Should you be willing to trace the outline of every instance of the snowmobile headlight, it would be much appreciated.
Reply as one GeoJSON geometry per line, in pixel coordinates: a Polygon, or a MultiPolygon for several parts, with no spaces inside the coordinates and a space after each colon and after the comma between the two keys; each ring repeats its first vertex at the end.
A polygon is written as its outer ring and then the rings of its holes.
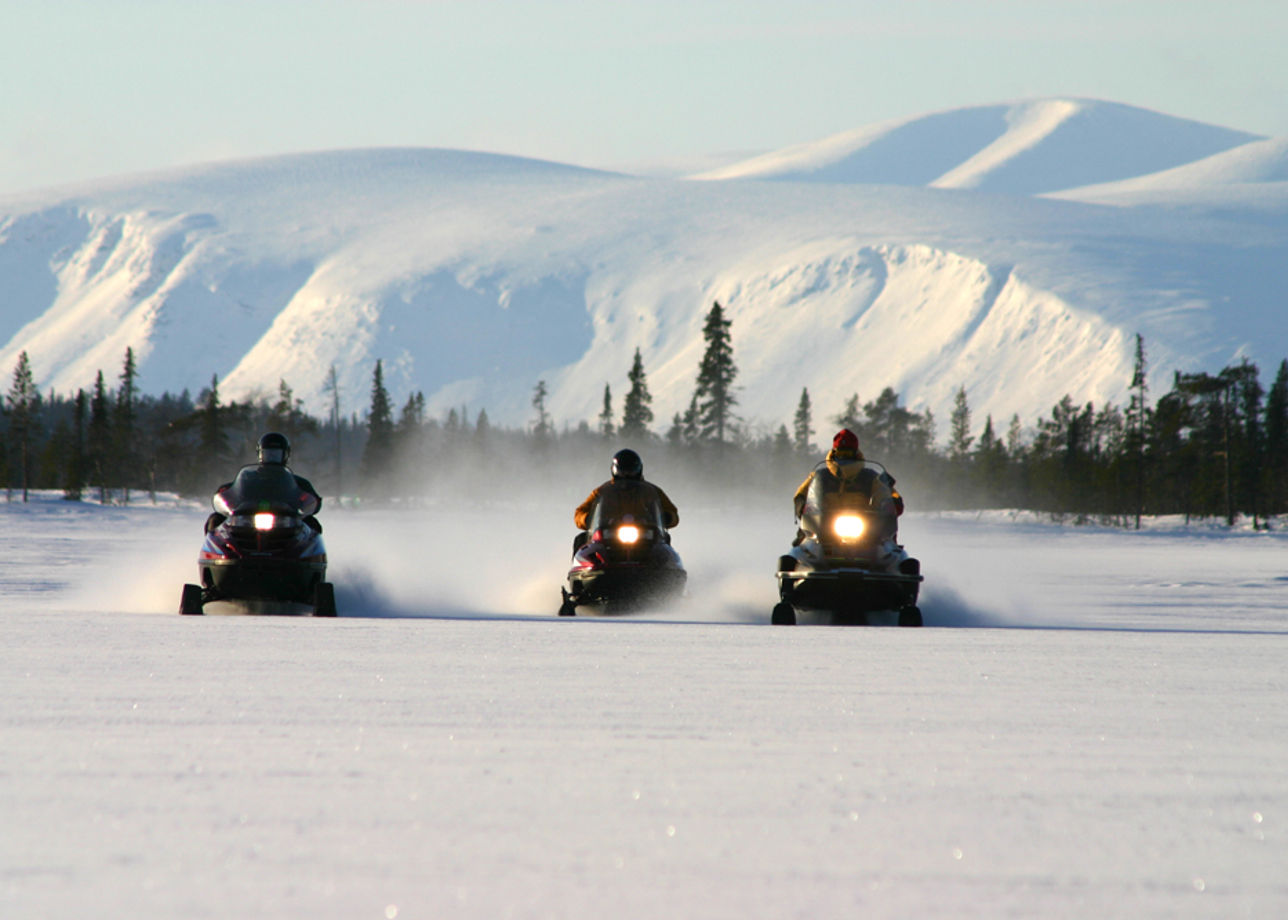
{"type": "Polygon", "coordinates": [[[254,514],[253,519],[254,529],[261,531],[272,530],[276,524],[276,517],[273,513],[262,512],[254,514]]]}
{"type": "Polygon", "coordinates": [[[863,518],[857,515],[843,514],[834,518],[833,529],[837,536],[844,540],[856,539],[862,536],[865,528],[863,518]]]}
{"type": "Polygon", "coordinates": [[[625,544],[635,544],[640,538],[640,529],[633,525],[623,525],[617,528],[616,536],[619,542],[625,544]]]}

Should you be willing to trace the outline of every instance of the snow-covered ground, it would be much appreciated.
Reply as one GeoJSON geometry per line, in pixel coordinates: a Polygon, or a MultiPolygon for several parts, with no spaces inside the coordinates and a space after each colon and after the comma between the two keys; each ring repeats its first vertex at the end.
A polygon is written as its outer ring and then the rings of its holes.
{"type": "Polygon", "coordinates": [[[555,618],[576,497],[470,515],[460,510],[324,513],[341,618],[178,617],[179,583],[192,578],[204,507],[191,503],[102,508],[44,496],[0,508],[0,917],[190,918],[695,917],[1268,917],[1288,915],[1288,535],[1158,523],[1142,533],[1067,527],[1004,515],[907,515],[901,534],[926,571],[924,630],[768,626],[774,559],[791,533],[790,513],[690,507],[674,537],[690,571],[693,598],[681,609],[629,619],[555,618]]]}

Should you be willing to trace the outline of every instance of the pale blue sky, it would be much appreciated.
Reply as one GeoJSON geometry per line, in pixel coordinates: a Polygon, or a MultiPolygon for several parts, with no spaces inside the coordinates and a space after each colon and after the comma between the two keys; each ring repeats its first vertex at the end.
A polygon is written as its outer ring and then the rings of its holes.
{"type": "Polygon", "coordinates": [[[703,157],[777,149],[889,118],[1034,96],[1067,95],[1107,99],[1261,134],[1288,135],[1288,4],[1278,0],[1075,0],[866,0],[575,2],[357,0],[220,0],[0,0],[0,195],[62,182],[225,158],[320,149],[407,145],[489,150],[614,169],[654,162],[706,163],[703,157]]]}

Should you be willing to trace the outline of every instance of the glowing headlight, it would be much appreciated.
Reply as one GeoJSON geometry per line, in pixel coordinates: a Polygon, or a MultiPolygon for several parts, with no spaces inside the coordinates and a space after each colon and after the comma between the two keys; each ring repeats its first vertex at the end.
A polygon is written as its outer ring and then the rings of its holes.
{"type": "Polygon", "coordinates": [[[617,528],[616,534],[618,541],[624,544],[634,544],[640,539],[640,529],[632,525],[623,525],[617,528]]]}
{"type": "Polygon", "coordinates": [[[843,539],[855,539],[861,536],[864,530],[864,522],[861,516],[846,514],[842,514],[834,518],[833,529],[837,536],[843,539]]]}
{"type": "Polygon", "coordinates": [[[253,519],[254,529],[261,531],[266,531],[274,528],[276,521],[276,516],[271,513],[261,513],[254,514],[253,519]]]}

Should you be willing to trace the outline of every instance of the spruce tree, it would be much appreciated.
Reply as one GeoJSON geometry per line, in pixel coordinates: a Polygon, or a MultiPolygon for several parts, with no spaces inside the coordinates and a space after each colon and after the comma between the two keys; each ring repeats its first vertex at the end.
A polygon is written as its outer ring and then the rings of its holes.
{"type": "Polygon", "coordinates": [[[837,427],[850,430],[861,438],[863,434],[862,410],[860,406],[860,396],[854,392],[846,401],[840,413],[832,417],[832,421],[837,427]]]}
{"type": "Polygon", "coordinates": [[[624,440],[637,441],[645,439],[649,433],[649,427],[655,418],[651,408],[652,398],[650,394],[639,348],[635,352],[632,367],[628,376],[631,386],[625,398],[619,435],[624,440]]]}
{"type": "Polygon", "coordinates": [[[476,421],[473,433],[473,445],[475,453],[478,457],[483,457],[490,445],[491,437],[491,424],[485,409],[480,409],[476,421]]]}
{"type": "Polygon", "coordinates": [[[343,421],[340,410],[340,388],[335,364],[331,364],[325,379],[323,391],[330,394],[329,420],[335,434],[333,449],[333,457],[335,480],[335,489],[338,501],[342,501],[343,495],[342,426],[343,421]]]}
{"type": "Polygon", "coordinates": [[[774,453],[777,457],[782,458],[790,454],[794,446],[793,439],[785,424],[781,424],[773,438],[773,447],[774,453]]]}
{"type": "Polygon", "coordinates": [[[682,422],[682,437],[685,444],[696,444],[701,435],[700,416],[697,392],[691,398],[690,402],[683,415],[682,422]]]}
{"type": "Polygon", "coordinates": [[[1288,510],[1288,360],[1282,360],[1266,397],[1265,415],[1266,487],[1270,513],[1278,514],[1288,510]]]}
{"type": "Polygon", "coordinates": [[[100,503],[107,504],[108,469],[111,452],[112,430],[108,393],[106,389],[103,375],[101,370],[97,373],[93,393],[90,399],[90,417],[88,433],[88,463],[91,480],[99,489],[100,503]]]}
{"type": "Polygon", "coordinates": [[[8,407],[10,436],[16,440],[19,453],[20,474],[23,502],[27,502],[31,475],[31,457],[39,423],[40,400],[26,350],[20,353],[14,372],[11,386],[6,401],[8,407]]]}
{"type": "Polygon", "coordinates": [[[1007,455],[1013,460],[1019,460],[1025,448],[1022,424],[1018,413],[1014,413],[1009,421],[1005,447],[1007,455]]]}
{"type": "Polygon", "coordinates": [[[129,490],[138,459],[136,423],[137,385],[137,370],[132,347],[127,347],[116,400],[113,438],[116,447],[111,465],[116,471],[115,478],[122,488],[122,500],[124,504],[129,504],[129,490]]]}
{"type": "Polygon", "coordinates": [[[954,407],[950,418],[949,457],[955,461],[963,461],[969,454],[974,437],[970,434],[971,426],[971,414],[965,389],[963,384],[954,396],[954,407]]]}
{"type": "Polygon", "coordinates": [[[727,433],[734,423],[733,408],[737,403],[732,386],[737,372],[733,357],[730,328],[733,323],[725,318],[723,309],[717,300],[706,316],[703,332],[706,347],[700,367],[695,394],[698,434],[704,440],[712,439],[718,444],[724,444],[727,433]]]}
{"type": "Polygon", "coordinates": [[[978,472],[985,499],[990,502],[996,501],[1007,494],[1005,446],[995,432],[991,414],[986,417],[984,428],[976,443],[974,454],[975,467],[978,472]]]}
{"type": "Polygon", "coordinates": [[[395,430],[396,454],[401,469],[420,464],[424,450],[424,398],[422,392],[418,391],[410,394],[401,411],[395,430]]]}
{"type": "Polygon", "coordinates": [[[73,405],[73,418],[70,447],[64,475],[64,498],[76,501],[81,500],[86,480],[86,437],[88,406],[88,399],[83,389],[78,389],[73,405]]]}
{"type": "Polygon", "coordinates": [[[673,416],[671,424],[667,431],[665,436],[667,443],[673,446],[683,446],[685,438],[683,418],[680,413],[676,412],[673,416]]]}
{"type": "Polygon", "coordinates": [[[604,440],[611,440],[615,433],[610,387],[607,383],[604,388],[603,405],[599,417],[599,433],[604,440]]]}
{"type": "Polygon", "coordinates": [[[812,409],[808,389],[803,388],[794,419],[793,440],[793,446],[797,452],[806,453],[811,450],[814,431],[812,427],[812,409]]]}
{"type": "Polygon", "coordinates": [[[303,409],[303,401],[295,396],[292,389],[284,379],[279,379],[278,398],[271,408],[266,423],[268,428],[282,433],[293,443],[303,435],[316,432],[319,424],[303,409]]]}
{"type": "Polygon", "coordinates": [[[382,360],[377,359],[373,375],[370,406],[367,419],[368,437],[362,460],[362,467],[367,486],[378,493],[387,486],[386,477],[391,468],[394,445],[394,428],[392,404],[383,380],[382,360]]]}
{"type": "Polygon", "coordinates": [[[1131,395],[1126,412],[1126,432],[1124,448],[1132,467],[1133,500],[1135,529],[1140,529],[1145,500],[1146,431],[1149,415],[1145,349],[1142,336],[1137,333],[1133,374],[1130,386],[1131,395]]]}
{"type": "Polygon", "coordinates": [[[531,404],[536,413],[533,425],[533,434],[539,446],[543,446],[552,438],[554,431],[553,423],[546,407],[546,401],[548,394],[547,386],[545,380],[539,380],[534,389],[531,404]]]}

